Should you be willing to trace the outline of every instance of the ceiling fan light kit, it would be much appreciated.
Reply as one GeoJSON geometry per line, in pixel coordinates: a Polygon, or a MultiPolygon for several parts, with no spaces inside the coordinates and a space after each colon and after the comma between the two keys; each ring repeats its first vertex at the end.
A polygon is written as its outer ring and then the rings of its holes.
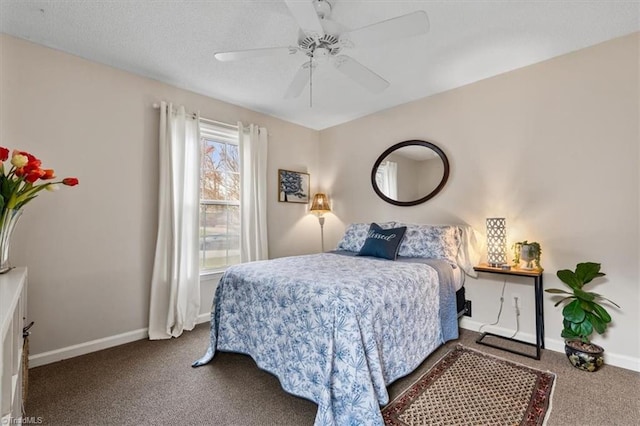
{"type": "Polygon", "coordinates": [[[332,7],[330,2],[326,0],[314,0],[313,5],[319,18],[322,19],[329,18],[330,14],[332,10],[332,7]]]}
{"type": "Polygon", "coordinates": [[[331,63],[334,68],[372,93],[380,93],[390,85],[388,81],[350,56],[344,54],[343,49],[365,46],[376,46],[391,40],[424,34],[430,29],[427,13],[421,10],[366,26],[355,30],[349,30],[331,19],[332,4],[325,0],[312,0],[304,2],[293,0],[285,0],[286,5],[300,28],[296,46],[262,48],[216,53],[215,58],[220,61],[233,61],[263,56],[304,53],[308,59],[301,65],[285,93],[285,98],[297,98],[308,83],[310,107],[312,103],[312,78],[314,70],[317,66],[331,63]]]}

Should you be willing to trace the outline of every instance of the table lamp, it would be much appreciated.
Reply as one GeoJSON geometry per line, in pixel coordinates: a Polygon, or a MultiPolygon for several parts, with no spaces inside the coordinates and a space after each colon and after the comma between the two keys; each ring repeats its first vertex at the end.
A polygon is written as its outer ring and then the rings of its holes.
{"type": "Polygon", "coordinates": [[[322,252],[324,252],[324,243],[323,228],[325,220],[324,214],[331,211],[328,198],[324,193],[316,193],[313,198],[311,207],[310,212],[317,216],[320,224],[321,230],[321,244],[322,252]]]}
{"type": "Polygon", "coordinates": [[[501,267],[506,264],[506,222],[505,218],[486,218],[487,238],[487,250],[488,264],[492,267],[501,267]]]}

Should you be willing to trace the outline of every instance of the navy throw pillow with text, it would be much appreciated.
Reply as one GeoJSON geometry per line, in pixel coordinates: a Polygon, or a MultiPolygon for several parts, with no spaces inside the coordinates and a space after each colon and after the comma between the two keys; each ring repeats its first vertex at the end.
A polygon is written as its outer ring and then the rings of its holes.
{"type": "Polygon", "coordinates": [[[360,256],[370,256],[388,259],[391,260],[396,260],[400,244],[405,234],[407,228],[403,227],[388,229],[384,229],[375,223],[371,223],[365,242],[358,254],[360,256]]]}

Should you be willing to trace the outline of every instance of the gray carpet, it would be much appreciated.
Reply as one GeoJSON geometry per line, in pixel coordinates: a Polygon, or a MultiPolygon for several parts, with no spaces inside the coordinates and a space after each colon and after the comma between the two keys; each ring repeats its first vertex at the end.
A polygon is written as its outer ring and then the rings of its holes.
{"type": "MultiPolygon", "coordinates": [[[[316,409],[315,403],[285,393],[274,376],[258,369],[249,356],[219,352],[209,365],[195,369],[189,365],[204,353],[208,343],[208,324],[203,324],[179,338],[168,341],[139,341],[29,370],[28,416],[41,417],[43,424],[56,425],[239,425],[313,425],[316,409]]],[[[557,381],[548,425],[640,425],[640,400],[637,393],[640,386],[640,374],[606,365],[597,373],[586,373],[573,368],[563,354],[544,350],[541,361],[530,359],[476,344],[477,333],[462,330],[460,339],[446,344],[429,357],[415,372],[391,385],[389,389],[391,400],[407,387],[457,343],[543,370],[549,370],[557,374],[557,381]]]]}

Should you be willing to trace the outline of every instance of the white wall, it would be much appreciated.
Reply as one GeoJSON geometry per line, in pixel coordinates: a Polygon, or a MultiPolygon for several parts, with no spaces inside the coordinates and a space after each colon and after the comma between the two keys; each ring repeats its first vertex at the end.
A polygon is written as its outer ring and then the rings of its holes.
{"type": "MultiPolygon", "coordinates": [[[[266,127],[269,132],[268,170],[268,210],[269,248],[271,257],[320,251],[320,238],[317,220],[306,212],[307,205],[278,203],[277,198],[277,168],[310,172],[312,192],[318,177],[318,132],[203,96],[8,36],[0,35],[0,145],[28,151],[42,159],[44,166],[54,168],[59,176],[78,176],[79,186],[41,195],[27,206],[13,237],[11,259],[15,265],[27,265],[29,270],[29,319],[35,321],[30,352],[37,354],[147,328],[149,290],[157,226],[158,137],[159,111],[152,108],[154,102],[166,100],[185,105],[189,111],[201,110],[201,116],[231,123],[239,120],[266,127]]],[[[203,285],[201,313],[209,311],[215,281],[203,285]]]]}
{"type": "MultiPolygon", "coordinates": [[[[640,336],[638,332],[640,300],[639,221],[639,68],[638,33],[362,118],[321,132],[321,187],[331,194],[335,213],[326,220],[327,245],[335,245],[348,222],[397,220],[419,223],[468,223],[484,234],[486,217],[506,217],[510,243],[528,239],[542,244],[545,287],[561,286],[554,273],[557,269],[572,268],[580,261],[601,261],[607,280],[593,288],[622,305],[622,312],[612,308],[613,324],[605,337],[596,337],[594,341],[604,346],[610,359],[619,365],[640,369],[640,336]],[[369,179],[371,168],[379,154],[394,143],[411,139],[424,139],[434,143],[444,150],[451,164],[450,180],[440,194],[426,203],[416,207],[399,207],[384,203],[372,190],[369,179]]],[[[496,321],[502,279],[484,275],[467,281],[468,298],[474,302],[473,318],[462,325],[470,328],[496,321]]],[[[515,329],[515,320],[510,301],[513,292],[523,300],[520,335],[534,336],[533,291],[529,280],[510,280],[506,290],[507,304],[500,327],[515,329]]],[[[561,350],[561,312],[554,308],[549,295],[545,295],[545,321],[548,346],[561,350]]]]}

